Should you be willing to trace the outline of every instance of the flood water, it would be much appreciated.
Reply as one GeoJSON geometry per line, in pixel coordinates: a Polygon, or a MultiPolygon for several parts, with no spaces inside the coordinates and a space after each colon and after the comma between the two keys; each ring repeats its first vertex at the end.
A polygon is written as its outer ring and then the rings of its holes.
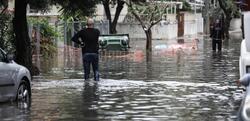
{"type": "Polygon", "coordinates": [[[238,111],[242,97],[242,89],[236,86],[235,80],[239,78],[239,72],[238,63],[240,52],[240,40],[234,39],[224,42],[223,49],[221,53],[211,51],[211,41],[200,35],[199,40],[196,44],[194,49],[190,48],[193,44],[192,39],[187,39],[181,49],[175,40],[155,40],[153,43],[153,49],[152,58],[146,58],[144,48],[145,42],[141,40],[132,41],[129,54],[119,53],[102,53],[100,57],[100,71],[101,81],[97,82],[92,81],[84,82],[80,53],[74,50],[73,54],[68,55],[64,53],[64,57],[58,57],[56,63],[52,66],[40,65],[46,69],[40,76],[34,77],[32,84],[32,100],[31,107],[26,110],[19,109],[13,104],[4,104],[0,105],[0,118],[3,120],[33,120],[37,121],[44,120],[54,121],[61,120],[69,121],[106,120],[127,120],[160,121],[201,121],[236,120],[238,111]]]}

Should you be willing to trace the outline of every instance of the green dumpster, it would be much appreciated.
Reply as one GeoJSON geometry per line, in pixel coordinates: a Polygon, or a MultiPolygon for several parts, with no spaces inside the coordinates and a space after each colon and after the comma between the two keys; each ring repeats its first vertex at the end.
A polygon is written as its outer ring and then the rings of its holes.
{"type": "Polygon", "coordinates": [[[99,40],[99,47],[101,50],[114,51],[127,51],[129,48],[129,40],[130,42],[129,34],[110,34],[108,35],[100,35],[99,40]]]}

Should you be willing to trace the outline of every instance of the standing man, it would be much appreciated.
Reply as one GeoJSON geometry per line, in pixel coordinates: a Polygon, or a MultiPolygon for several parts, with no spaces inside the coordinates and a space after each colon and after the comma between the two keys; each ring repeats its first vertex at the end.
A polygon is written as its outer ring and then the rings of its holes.
{"type": "Polygon", "coordinates": [[[100,33],[100,31],[99,30],[94,28],[94,21],[92,18],[88,18],[87,21],[87,28],[84,28],[80,31],[75,34],[72,39],[75,43],[81,44],[82,48],[82,52],[84,69],[84,79],[87,80],[89,79],[90,69],[90,65],[92,65],[92,67],[94,74],[94,79],[95,81],[99,81],[99,73],[98,64],[99,60],[98,49],[99,49],[98,40],[100,33]],[[79,39],[80,37],[81,41],[79,39]]]}
{"type": "Polygon", "coordinates": [[[212,38],[212,47],[213,51],[216,51],[216,45],[217,45],[219,53],[221,51],[222,45],[222,41],[224,38],[224,32],[222,24],[220,20],[218,19],[217,18],[212,28],[211,29],[211,33],[210,37],[212,38]]]}

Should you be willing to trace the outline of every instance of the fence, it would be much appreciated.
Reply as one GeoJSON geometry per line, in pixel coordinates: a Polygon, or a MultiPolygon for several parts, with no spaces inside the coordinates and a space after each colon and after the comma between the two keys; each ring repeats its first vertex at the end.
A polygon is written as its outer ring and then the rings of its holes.
{"type": "MultiPolygon", "coordinates": [[[[55,23],[50,23],[56,33],[58,33],[58,36],[50,38],[50,40],[56,48],[57,52],[56,59],[53,60],[52,64],[56,64],[56,67],[70,67],[79,66],[80,60],[74,58],[76,57],[81,58],[81,53],[79,49],[73,48],[79,46],[71,41],[71,39],[75,33],[85,27],[86,23],[84,22],[59,22],[55,23]]],[[[163,21],[153,27],[152,30],[153,39],[171,39],[177,37],[178,26],[176,21],[172,21],[168,22],[167,21],[163,21]]],[[[42,38],[41,36],[42,32],[41,29],[41,25],[29,24],[29,35],[34,43],[33,61],[37,66],[40,69],[43,64],[40,58],[43,54],[41,51],[41,42],[42,38]]],[[[137,39],[145,39],[146,37],[144,32],[140,24],[132,23],[118,23],[117,28],[118,33],[128,33],[130,36],[130,38],[137,39]]],[[[203,21],[202,17],[198,17],[194,20],[185,20],[184,33],[186,35],[190,35],[198,33],[203,31],[203,21]]],[[[98,28],[102,34],[109,34],[109,21],[100,21],[95,24],[95,28],[98,28]]]]}

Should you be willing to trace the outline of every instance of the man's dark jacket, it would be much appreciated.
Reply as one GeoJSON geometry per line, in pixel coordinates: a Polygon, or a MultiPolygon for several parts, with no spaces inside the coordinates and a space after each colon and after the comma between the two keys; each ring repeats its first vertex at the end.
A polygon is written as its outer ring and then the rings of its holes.
{"type": "Polygon", "coordinates": [[[83,54],[86,53],[98,53],[99,46],[98,44],[98,40],[100,33],[101,32],[97,29],[93,28],[84,28],[73,36],[72,41],[73,41],[77,43],[82,45],[82,50],[83,54]],[[81,41],[78,39],[81,38],[81,41]]]}

